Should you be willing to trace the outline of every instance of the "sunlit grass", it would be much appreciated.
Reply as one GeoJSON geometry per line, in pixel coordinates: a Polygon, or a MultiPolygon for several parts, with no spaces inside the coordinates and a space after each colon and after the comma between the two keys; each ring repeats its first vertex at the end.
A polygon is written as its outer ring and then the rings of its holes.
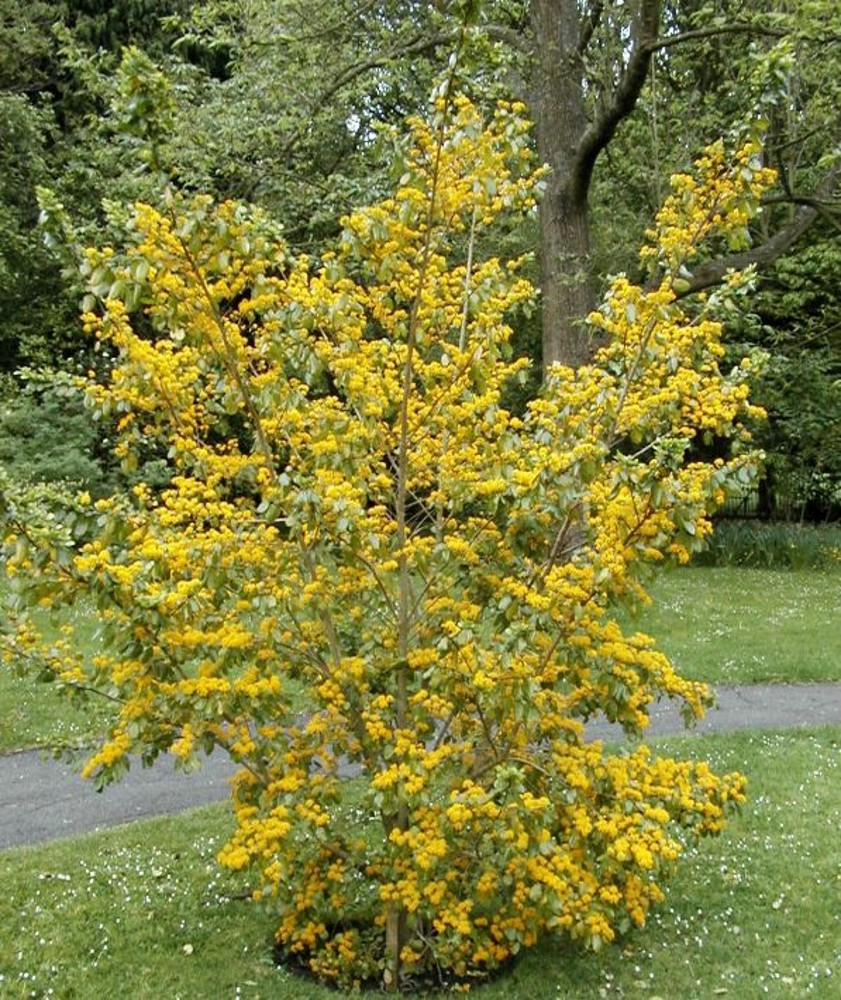
{"type": "MultiPolygon", "coordinates": [[[[74,746],[87,744],[104,729],[114,712],[114,704],[103,697],[92,695],[83,702],[71,701],[56,683],[41,681],[30,675],[18,676],[0,661],[0,752],[37,746],[74,746]]],[[[75,640],[86,657],[93,657],[102,647],[96,612],[87,602],[80,602],[73,607],[62,611],[61,620],[73,625],[75,640]]],[[[47,636],[57,632],[57,625],[50,626],[45,615],[44,622],[47,636]]]]}
{"type": "Polygon", "coordinates": [[[689,568],[662,575],[653,588],[654,603],[633,624],[654,636],[683,676],[712,683],[801,682],[841,680],[841,630],[838,626],[838,611],[841,606],[841,572],[796,571],[729,568],[689,568]]]}
{"type": "MultiPolygon", "coordinates": [[[[487,1000],[590,1000],[606,997],[642,997],[681,1000],[826,997],[841,995],[841,840],[841,726],[791,733],[737,734],[678,738],[658,743],[659,750],[708,758],[718,770],[741,768],[750,778],[750,803],[723,836],[690,852],[671,886],[668,899],[644,930],[594,956],[548,941],[524,957],[512,972],[475,994],[487,1000]]],[[[0,997],[43,997],[208,998],[235,997],[322,1000],[338,995],[273,967],[271,955],[272,914],[248,900],[243,878],[220,873],[214,857],[232,823],[225,807],[214,807],[32,849],[13,849],[0,854],[0,997]]]]}

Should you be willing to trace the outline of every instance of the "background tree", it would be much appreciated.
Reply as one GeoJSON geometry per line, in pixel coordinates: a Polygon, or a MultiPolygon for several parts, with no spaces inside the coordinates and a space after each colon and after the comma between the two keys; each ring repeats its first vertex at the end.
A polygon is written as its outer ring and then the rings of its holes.
{"type": "Polygon", "coordinates": [[[757,398],[769,413],[769,422],[759,430],[757,441],[767,452],[768,479],[762,494],[768,515],[796,522],[837,520],[841,512],[841,304],[838,299],[841,244],[834,229],[818,223],[810,232],[809,241],[781,259],[766,273],[761,292],[755,299],[739,340],[757,343],[770,354],[763,377],[757,386],[757,398]]]}
{"type": "MultiPolygon", "coordinates": [[[[292,243],[312,248],[335,231],[337,218],[362,198],[384,190],[386,174],[373,123],[398,121],[423,103],[435,66],[452,48],[466,18],[473,25],[463,63],[474,79],[473,96],[518,88],[534,115],[539,156],[552,166],[539,219],[544,361],[581,362],[592,349],[580,325],[617,253],[632,264],[633,249],[669,172],[685,165],[698,150],[751,114],[765,116],[770,128],[770,148],[780,175],[779,212],[768,217],[750,258],[763,267],[791,246],[821,212],[832,214],[835,171],[830,158],[838,136],[835,54],[841,34],[835,5],[818,0],[777,7],[649,0],[635,4],[538,0],[529,3],[361,4],[356,0],[316,7],[283,0],[260,0],[245,7],[221,0],[198,7],[160,0],[139,0],[116,9],[92,1],[59,6],[66,26],[63,72],[91,87],[90,51],[98,48],[110,73],[123,43],[139,43],[164,60],[175,85],[177,112],[169,165],[183,186],[254,201],[284,216],[292,243]],[[637,232],[624,235],[606,220],[636,218],[637,232]]],[[[102,222],[99,202],[126,187],[127,175],[100,131],[82,145],[88,150],[57,194],[69,207],[82,191],[91,192],[83,216],[102,222]]],[[[692,287],[720,280],[731,261],[708,261],[692,287]]],[[[109,97],[100,92],[97,114],[104,115],[109,97]]],[[[61,104],[71,104],[67,87],[61,104]]]]}
{"type": "MultiPolygon", "coordinates": [[[[303,244],[327,235],[339,209],[380,176],[368,122],[408,111],[423,95],[424,87],[406,86],[408,60],[412,84],[425,78],[424,58],[437,58],[453,44],[459,19],[469,18],[472,28],[464,60],[466,86],[477,101],[502,85],[523,95],[534,115],[539,156],[552,167],[539,215],[543,362],[583,363],[595,347],[583,324],[606,274],[620,267],[635,268],[634,249],[662,195],[666,177],[712,140],[752,120],[768,130],[768,152],[778,170],[777,210],[767,214],[750,250],[737,258],[721,247],[692,272],[691,290],[719,283],[728,269],[753,263],[764,270],[794,245],[818,218],[836,215],[834,150],[838,141],[837,54],[840,34],[836,5],[819,2],[777,6],[646,2],[576,3],[565,0],[535,0],[529,3],[419,4],[400,10],[351,4],[333,20],[327,12],[318,16],[338,71],[325,77],[323,51],[311,37],[295,5],[258,4],[250,22],[221,37],[233,56],[231,79],[219,85],[221,103],[252,88],[261,111],[248,116],[256,131],[234,129],[224,142],[239,151],[232,171],[247,171],[229,179],[231,193],[301,208],[289,236],[303,244]],[[277,81],[275,90],[249,84],[248,80],[277,81]],[[322,124],[302,130],[308,117],[322,124]],[[283,93],[298,93],[296,101],[284,101],[283,93]],[[395,104],[383,99],[389,93],[400,96],[395,104]],[[270,113],[282,104],[286,117],[270,113]]],[[[218,10],[207,4],[200,16],[204,43],[219,30],[218,10]]],[[[212,129],[225,119],[224,105],[215,102],[212,129]]],[[[224,162],[224,151],[211,145],[214,163],[224,162]]],[[[535,234],[526,227],[519,238],[531,241],[535,234]]]]}
{"type": "MultiPolygon", "coordinates": [[[[160,17],[185,8],[176,0],[130,0],[121,4],[68,0],[22,4],[12,0],[0,0],[0,378],[0,461],[12,475],[51,481],[71,479],[101,493],[115,484],[101,448],[109,430],[93,425],[65,375],[108,363],[82,335],[77,309],[84,288],[78,272],[78,248],[109,231],[103,201],[114,205],[140,195],[153,196],[148,180],[137,176],[137,140],[120,132],[108,109],[120,96],[113,75],[120,63],[120,47],[138,41],[157,57],[165,57],[168,42],[160,17]],[[55,377],[31,369],[51,370],[55,377]]],[[[184,76],[183,59],[172,65],[184,76]]]]}
{"type": "Polygon", "coordinates": [[[161,17],[185,9],[180,0],[130,0],[117,4],[88,0],[59,0],[20,4],[12,0],[1,0],[0,5],[0,231],[0,371],[10,372],[20,365],[77,363],[81,346],[77,319],[79,283],[54,248],[48,249],[37,226],[40,209],[36,189],[51,188],[72,218],[81,240],[90,240],[103,224],[102,199],[118,200],[131,194],[126,161],[133,164],[135,157],[103,140],[100,120],[106,116],[113,89],[102,82],[117,67],[122,46],[138,42],[154,56],[164,56],[168,44],[161,17]]]}
{"type": "Polygon", "coordinates": [[[349,0],[338,3],[303,3],[262,0],[244,10],[240,5],[221,2],[195,7],[189,16],[171,22],[181,33],[179,49],[223,50],[227,57],[224,77],[207,79],[196,100],[186,106],[179,124],[185,139],[174,154],[185,182],[226,197],[245,198],[282,215],[292,244],[312,249],[337,233],[339,217],[360,201],[382,193],[388,188],[387,161],[376,139],[382,125],[396,125],[424,105],[443,56],[453,50],[457,35],[452,22],[439,31],[440,19],[429,2],[367,4],[349,0]]]}
{"type": "MultiPolygon", "coordinates": [[[[768,89],[774,89],[776,99],[770,119],[772,149],[779,152],[782,199],[797,209],[791,215],[774,220],[746,257],[711,259],[691,278],[693,290],[720,281],[729,266],[767,265],[787,250],[818,216],[820,208],[802,200],[827,201],[836,186],[837,171],[831,158],[838,139],[837,102],[824,103],[824,94],[833,92],[838,79],[827,56],[841,39],[836,5],[821,7],[820,30],[815,30],[816,7],[810,4],[774,8],[727,5],[667,4],[654,0],[631,4],[594,2],[583,5],[567,0],[534,0],[529,6],[530,24],[521,43],[531,62],[531,93],[541,157],[553,167],[541,213],[541,241],[544,361],[581,362],[592,350],[579,321],[591,305],[594,292],[590,220],[595,168],[640,109],[648,116],[649,185],[654,190],[673,167],[675,151],[685,159],[687,152],[738,126],[746,114],[768,114],[768,89]],[[800,207],[793,192],[802,183],[800,207]]],[[[639,146],[630,161],[639,164],[639,146]]]]}
{"type": "Polygon", "coordinates": [[[9,373],[22,364],[43,363],[66,357],[72,353],[73,337],[69,332],[77,327],[75,304],[68,300],[60,265],[45,247],[37,226],[39,211],[36,196],[36,187],[49,181],[48,149],[55,136],[54,122],[48,108],[31,103],[22,93],[0,92],[0,317],[0,372],[9,373]]]}

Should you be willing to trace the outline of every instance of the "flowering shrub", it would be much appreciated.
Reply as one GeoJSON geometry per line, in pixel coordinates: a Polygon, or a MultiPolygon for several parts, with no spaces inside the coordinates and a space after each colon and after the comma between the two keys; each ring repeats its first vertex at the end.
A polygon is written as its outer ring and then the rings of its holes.
{"type": "Polygon", "coordinates": [[[154,457],[167,459],[169,481],[94,503],[81,496],[65,517],[33,531],[22,509],[7,498],[7,568],[24,607],[92,595],[101,616],[108,651],[87,664],[74,651],[72,635],[44,645],[24,613],[14,644],[70,687],[98,688],[120,701],[119,719],[84,771],[102,782],[118,776],[134,752],[148,761],[166,750],[188,767],[199,752],[222,747],[242,766],[232,788],[237,827],[219,860],[231,869],[251,869],[276,914],[278,945],[323,978],[347,986],[376,976],[392,988],[439,968],[458,976],[483,974],[555,930],[596,948],[644,919],[687,836],[715,833],[744,794],[744,778],[659,756],[643,745],[612,751],[586,737],[586,719],[601,712],[635,738],[644,732],[654,698],[680,698],[690,718],[702,715],[710,691],[678,676],[648,636],[622,632],[613,609],[645,599],[646,574],[664,561],[685,561],[710,530],[709,514],[753,476],[753,457],[743,448],[729,460],[690,461],[688,447],[703,435],[747,441],[747,366],[725,373],[713,298],[688,309],[676,299],[675,283],[704,238],[739,231],[768,177],[748,147],[729,164],[712,149],[692,176],[679,177],[643,254],[658,276],[650,289],[617,277],[593,322],[608,338],[589,367],[551,370],[542,392],[519,417],[503,406],[503,389],[526,365],[510,356],[508,315],[534,295],[518,261],[475,259],[476,236],[500,215],[533,210],[535,186],[520,107],[501,105],[487,126],[466,100],[412,125],[404,172],[392,198],[347,217],[337,248],[319,262],[289,256],[274,225],[256,210],[199,197],[160,211],[139,204],[126,250],[90,250],[87,274],[102,307],[85,315],[87,328],[115,358],[109,381],[85,386],[93,411],[117,419],[117,454],[129,469],[154,457]]]}

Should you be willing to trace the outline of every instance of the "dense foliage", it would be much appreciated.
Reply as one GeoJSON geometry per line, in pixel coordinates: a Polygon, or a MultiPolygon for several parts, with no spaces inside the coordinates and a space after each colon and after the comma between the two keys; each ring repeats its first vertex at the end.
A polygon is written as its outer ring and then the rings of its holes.
{"type": "Polygon", "coordinates": [[[762,429],[759,441],[768,454],[766,495],[770,514],[782,520],[801,522],[837,521],[841,515],[841,303],[837,276],[841,261],[841,246],[836,233],[820,228],[809,243],[776,264],[752,305],[752,329],[747,335],[769,352],[769,361],[756,393],[769,415],[767,426],[762,429]]]}
{"type": "Polygon", "coordinates": [[[606,340],[591,366],[553,369],[539,397],[518,417],[502,404],[503,389],[528,363],[511,357],[509,316],[533,298],[521,262],[476,254],[476,237],[502,214],[533,212],[535,187],[521,107],[500,104],[487,126],[469,102],[443,94],[430,124],[414,119],[395,194],[346,218],[336,248],[319,263],[290,254],[268,217],[241,204],[175,196],[165,211],[138,204],[124,249],[101,247],[86,254],[92,286],[108,290],[84,326],[116,355],[109,377],[86,382],[89,405],[117,423],[116,453],[128,471],[154,454],[168,463],[169,480],[93,503],[83,494],[63,512],[28,493],[5,492],[5,559],[21,617],[6,656],[51,674],[70,691],[98,689],[120,702],[119,719],[84,771],[101,782],[119,776],[134,752],[147,761],[166,751],[188,767],[200,751],[221,748],[242,765],[232,791],[238,827],[219,859],[233,869],[251,868],[276,915],[278,945],[318,975],[345,986],[373,978],[395,988],[419,977],[483,975],[552,930],[597,947],[644,920],[687,838],[717,832],[744,793],[744,778],[659,756],[642,744],[614,752],[586,737],[585,721],[602,712],[635,737],[644,733],[653,699],[681,699],[689,719],[703,713],[710,691],[678,676],[648,636],[621,631],[617,609],[645,600],[645,579],[662,562],[686,561],[711,529],[709,515],[756,475],[744,421],[755,415],[747,397],[748,362],[724,372],[719,311],[727,293],[703,297],[691,307],[677,298],[681,274],[710,238],[741,246],[759,195],[771,180],[753,143],[730,154],[711,146],[691,174],[677,175],[642,256],[649,287],[618,277],[592,321],[606,340]],[[108,641],[91,663],[80,657],[71,630],[44,643],[27,609],[57,606],[83,593],[96,603],[108,641]],[[694,441],[734,438],[733,457],[706,462],[690,458],[694,441]]]}

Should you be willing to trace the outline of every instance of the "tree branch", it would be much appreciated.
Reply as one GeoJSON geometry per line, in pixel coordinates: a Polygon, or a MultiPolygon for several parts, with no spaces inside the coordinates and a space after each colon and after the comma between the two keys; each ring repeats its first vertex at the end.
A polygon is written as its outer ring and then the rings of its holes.
{"type": "Polygon", "coordinates": [[[586,50],[593,35],[601,19],[604,7],[603,0],[594,0],[588,11],[587,15],[582,21],[577,49],[578,56],[582,56],[586,50]]]}
{"type": "Polygon", "coordinates": [[[737,34],[753,34],[776,38],[784,38],[788,33],[783,30],[751,23],[734,22],[730,24],[698,29],[694,29],[654,39],[647,45],[651,53],[689,42],[722,36],[737,34]]]}
{"type": "Polygon", "coordinates": [[[423,53],[442,45],[452,44],[458,39],[458,32],[442,33],[430,36],[417,35],[405,44],[383,52],[377,53],[366,59],[345,68],[333,80],[317,97],[314,103],[319,106],[330,100],[333,95],[351,82],[370,70],[379,68],[399,59],[423,53]]]}
{"type": "MultiPolygon", "coordinates": [[[[761,271],[772,264],[798,241],[817,218],[829,215],[824,203],[827,196],[833,192],[841,175],[841,164],[837,164],[830,170],[816,190],[815,197],[798,199],[801,203],[790,222],[767,240],[749,250],[699,264],[694,270],[685,287],[675,297],[680,298],[693,294],[720,283],[730,271],[742,270],[752,265],[761,271]]],[[[836,228],[840,228],[837,219],[830,217],[836,228]]]]}
{"type": "Polygon", "coordinates": [[[612,139],[619,124],[633,112],[647,77],[660,23],[662,8],[662,0],[641,0],[639,15],[632,27],[634,42],[625,70],[610,102],[603,112],[585,131],[578,148],[573,172],[572,193],[583,197],[588,188],[596,160],[612,139]]]}
{"type": "Polygon", "coordinates": [[[813,195],[806,195],[793,192],[787,194],[762,199],[762,206],[785,204],[791,204],[815,208],[818,212],[832,214],[841,211],[841,200],[820,198],[813,195]]]}
{"type": "MultiPolygon", "coordinates": [[[[424,53],[442,45],[453,44],[459,36],[455,31],[451,33],[439,33],[431,36],[417,35],[407,42],[392,49],[375,54],[368,58],[353,64],[340,71],[324,89],[314,97],[310,106],[315,109],[324,106],[338,92],[369,71],[380,68],[396,60],[424,53]]],[[[310,125],[310,117],[306,117],[292,133],[282,147],[279,154],[283,159],[288,155],[310,125]]]]}
{"type": "MultiPolygon", "coordinates": [[[[607,106],[602,113],[587,129],[579,145],[573,173],[573,192],[581,195],[587,190],[596,160],[612,139],[620,123],[633,112],[647,78],[652,58],[655,53],[675,46],[705,39],[738,34],[753,34],[776,38],[783,38],[787,33],[781,29],[748,22],[737,22],[713,27],[694,29],[667,36],[660,36],[659,31],[662,12],[662,0],[641,0],[639,12],[632,26],[634,41],[624,72],[607,106]]],[[[583,22],[578,50],[580,55],[588,43],[601,15],[602,0],[595,0],[588,18],[583,22]]]]}
{"type": "Polygon", "coordinates": [[[525,34],[515,28],[503,25],[495,24],[482,25],[480,31],[493,41],[503,42],[518,51],[527,55],[531,54],[532,48],[527,39],[525,34]]]}

